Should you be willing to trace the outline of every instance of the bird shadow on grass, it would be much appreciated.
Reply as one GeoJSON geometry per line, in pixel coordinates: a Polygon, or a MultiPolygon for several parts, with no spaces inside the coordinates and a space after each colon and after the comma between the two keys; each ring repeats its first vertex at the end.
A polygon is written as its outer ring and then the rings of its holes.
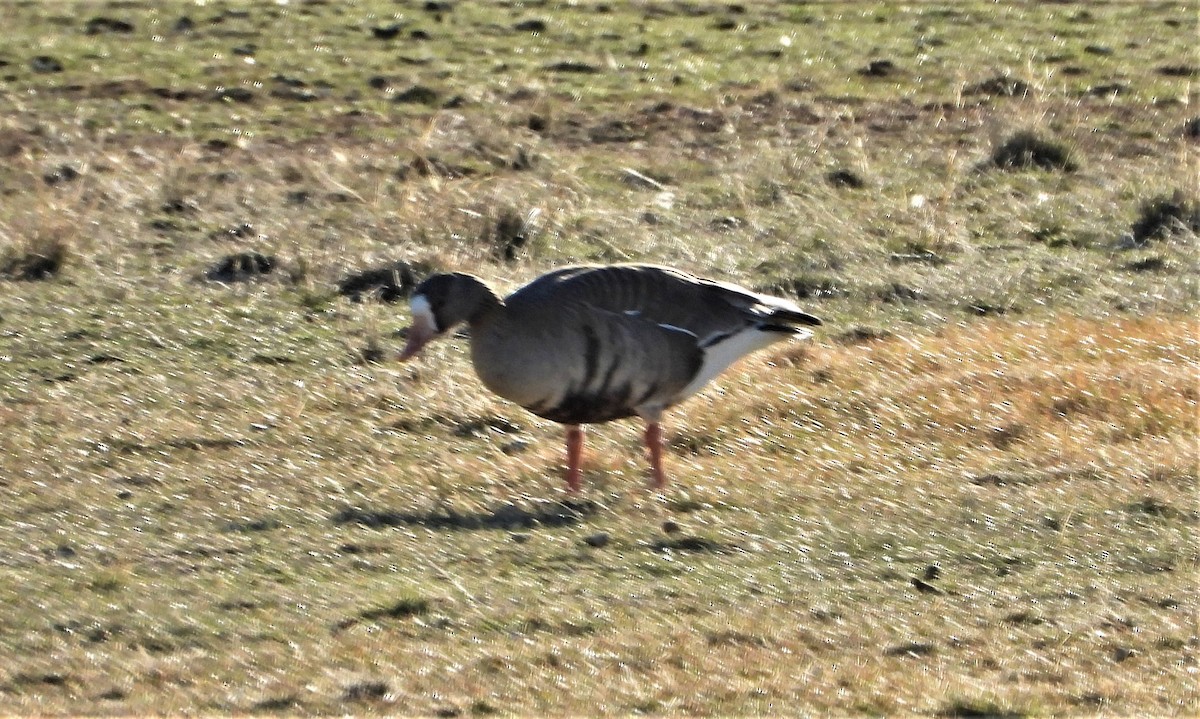
{"type": "Polygon", "coordinates": [[[598,503],[588,500],[569,500],[563,501],[535,500],[524,506],[517,503],[508,503],[491,510],[477,511],[461,511],[445,506],[427,511],[401,511],[355,507],[343,508],[333,515],[332,520],[337,525],[356,524],[373,528],[404,526],[417,526],[440,530],[479,530],[531,528],[536,526],[557,527],[577,525],[603,508],[598,503]]]}

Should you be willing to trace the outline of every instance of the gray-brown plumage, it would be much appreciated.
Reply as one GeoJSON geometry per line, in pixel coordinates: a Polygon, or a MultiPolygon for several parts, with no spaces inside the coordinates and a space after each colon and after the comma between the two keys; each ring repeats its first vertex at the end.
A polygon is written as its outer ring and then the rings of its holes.
{"type": "Polygon", "coordinates": [[[706,280],[669,268],[649,265],[572,266],[544,274],[502,300],[477,277],[460,273],[438,274],[418,285],[412,297],[413,323],[401,360],[415,356],[428,341],[465,321],[470,328],[471,356],[477,374],[488,389],[542,417],[568,425],[568,485],[573,491],[579,488],[582,433],[578,426],[639,415],[647,423],[646,435],[656,487],[663,487],[660,419],[663,411],[694,393],[741,356],[780,340],[811,335],[802,325],[819,325],[821,321],[786,299],[759,294],[731,284],[706,280]]]}

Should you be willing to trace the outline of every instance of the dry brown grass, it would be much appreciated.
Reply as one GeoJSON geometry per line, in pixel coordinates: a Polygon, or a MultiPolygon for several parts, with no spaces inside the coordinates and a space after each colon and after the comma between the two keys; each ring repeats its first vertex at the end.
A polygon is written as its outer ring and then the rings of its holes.
{"type": "Polygon", "coordinates": [[[270,706],[286,711],[430,711],[772,713],[796,710],[898,714],[985,711],[1037,714],[1146,711],[1172,715],[1196,708],[1193,672],[1197,369],[1200,356],[1189,322],[1165,318],[1092,320],[1065,317],[1054,323],[987,321],[859,344],[786,348],[747,361],[670,418],[674,486],[661,503],[646,494],[635,430],[620,423],[594,432],[586,470],[590,497],[604,508],[576,524],[502,531],[427,524],[451,511],[464,518],[516,499],[554,495],[559,489],[560,431],[481,395],[457,343],[445,343],[427,360],[400,373],[348,367],[294,385],[287,367],[264,366],[256,376],[221,373],[189,390],[167,374],[130,377],[118,369],[86,373],[74,391],[45,396],[5,415],[4,442],[16,476],[55,476],[58,489],[9,483],[5,501],[25,530],[8,538],[9,647],[20,657],[3,685],[13,708],[77,707],[111,691],[131,711],[231,710],[270,706]],[[488,418],[504,418],[535,443],[527,452],[503,453],[513,432],[463,433],[488,418]],[[345,505],[394,518],[393,526],[371,527],[333,521],[345,505]],[[656,527],[666,517],[681,523],[687,549],[673,549],[656,527]],[[610,535],[608,546],[592,550],[581,540],[598,531],[610,535]],[[421,608],[390,617],[375,610],[400,604],[421,608]],[[937,565],[923,592],[912,582],[937,565]]]}

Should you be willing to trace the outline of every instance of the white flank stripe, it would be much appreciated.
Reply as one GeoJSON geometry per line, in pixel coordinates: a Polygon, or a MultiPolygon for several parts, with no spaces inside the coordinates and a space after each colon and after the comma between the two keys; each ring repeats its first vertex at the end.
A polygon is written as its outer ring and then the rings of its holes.
{"type": "Polygon", "coordinates": [[[684,328],[664,323],[659,323],[658,327],[659,326],[665,329],[682,332],[692,337],[697,337],[697,335],[693,332],[684,328]]]}

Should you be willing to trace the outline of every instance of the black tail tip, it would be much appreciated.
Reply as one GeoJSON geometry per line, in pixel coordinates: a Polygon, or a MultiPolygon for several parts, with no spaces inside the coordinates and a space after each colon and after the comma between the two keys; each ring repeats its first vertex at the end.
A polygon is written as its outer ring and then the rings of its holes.
{"type": "Polygon", "coordinates": [[[758,329],[762,331],[783,333],[784,334],[797,334],[806,331],[797,326],[799,324],[812,325],[814,326],[822,324],[820,320],[814,317],[813,322],[797,321],[793,324],[773,323],[759,324],[758,329]]]}
{"type": "Polygon", "coordinates": [[[789,312],[785,314],[778,314],[771,319],[797,325],[819,326],[823,324],[822,320],[815,316],[801,312],[789,312]]]}

